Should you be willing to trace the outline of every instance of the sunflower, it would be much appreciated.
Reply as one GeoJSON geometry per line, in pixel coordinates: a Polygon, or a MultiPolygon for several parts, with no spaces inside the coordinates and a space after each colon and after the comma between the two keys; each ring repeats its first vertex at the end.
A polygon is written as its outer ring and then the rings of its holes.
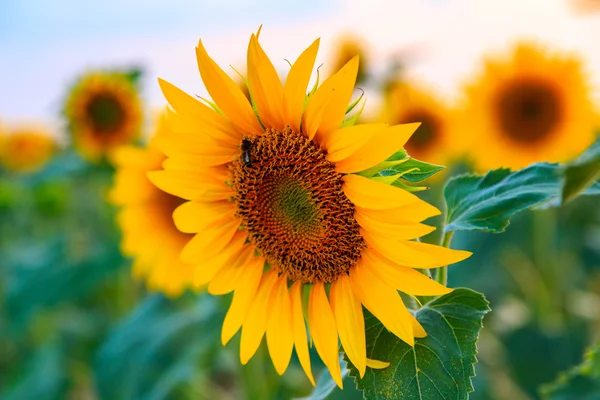
{"type": "Polygon", "coordinates": [[[98,161],[108,153],[120,145],[129,143],[139,136],[142,120],[142,112],[140,100],[135,86],[127,74],[114,72],[110,73],[95,72],[86,75],[80,79],[70,93],[65,106],[65,112],[74,142],[79,151],[87,158],[93,161],[98,161]]]}
{"type": "Polygon", "coordinates": [[[210,108],[162,79],[159,85],[172,108],[167,119],[173,133],[169,138],[157,136],[157,145],[168,157],[162,171],[148,173],[151,180],[162,190],[188,200],[174,211],[174,222],[181,231],[195,235],[182,250],[181,260],[196,265],[195,285],[207,285],[209,294],[234,293],[221,330],[224,345],[241,329],[240,359],[243,365],[254,355],[264,336],[277,373],[286,371],[294,346],[303,369],[313,385],[305,317],[312,343],[337,384],[342,387],[337,340],[363,376],[367,363],[362,304],[382,322],[384,326],[408,344],[427,334],[401,301],[398,289],[411,295],[439,295],[451,291],[412,268],[431,268],[461,261],[471,254],[411,240],[435,229],[420,222],[440,212],[409,192],[357,174],[388,158],[403,146],[419,124],[392,126],[381,124],[342,126],[358,72],[358,57],[353,58],[307,97],[306,90],[314,66],[319,40],[307,48],[292,66],[284,84],[253,33],[248,46],[248,81],[254,109],[236,84],[208,55],[201,40],[196,50],[199,72],[215,106],[210,108]]]}
{"type": "Polygon", "coordinates": [[[466,89],[460,133],[464,136],[463,144],[467,146],[479,169],[485,170],[502,166],[514,168],[520,168],[537,161],[557,162],[571,158],[586,148],[594,140],[594,130],[597,117],[591,101],[590,92],[580,62],[575,58],[565,55],[551,54],[547,49],[533,44],[525,43],[517,45],[509,59],[491,59],[486,62],[484,70],[480,77],[466,89]]]}
{"type": "Polygon", "coordinates": [[[416,158],[439,164],[445,164],[451,155],[451,136],[450,129],[452,129],[451,112],[445,104],[431,92],[404,82],[395,81],[387,85],[382,120],[394,124],[403,124],[417,122],[422,123],[405,145],[408,154],[416,158]]]}
{"type": "MultiPolygon", "coordinates": [[[[120,207],[118,222],[123,234],[121,247],[124,254],[134,258],[133,271],[134,276],[144,279],[151,289],[163,291],[169,295],[176,296],[191,285],[194,271],[193,267],[179,260],[179,253],[192,236],[181,232],[175,227],[172,216],[174,210],[186,200],[162,191],[152,184],[147,177],[147,172],[161,169],[165,157],[155,146],[152,139],[145,148],[130,146],[121,146],[110,156],[116,168],[114,184],[109,196],[111,202],[120,207]]],[[[157,132],[167,133],[163,117],[158,123],[157,132]]]]}
{"type": "Polygon", "coordinates": [[[362,40],[355,36],[349,35],[345,35],[340,37],[334,45],[337,51],[332,58],[332,72],[336,72],[339,70],[354,57],[358,56],[362,61],[358,68],[356,83],[363,83],[367,78],[367,70],[368,66],[366,54],[366,49],[367,47],[362,40]]]}
{"type": "Polygon", "coordinates": [[[570,0],[569,3],[570,7],[575,13],[584,15],[585,14],[589,14],[596,13],[600,12],[600,0],[570,0]]]}
{"type": "Polygon", "coordinates": [[[38,171],[51,159],[57,147],[55,141],[45,129],[37,126],[24,126],[2,135],[0,138],[0,165],[8,170],[19,173],[28,173],[38,171]]]}

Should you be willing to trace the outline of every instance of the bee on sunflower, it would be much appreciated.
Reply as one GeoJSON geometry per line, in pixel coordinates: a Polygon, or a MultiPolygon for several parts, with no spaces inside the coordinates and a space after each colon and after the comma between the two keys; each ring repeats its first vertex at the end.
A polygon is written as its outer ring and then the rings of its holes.
{"type": "Polygon", "coordinates": [[[82,77],[74,86],[70,92],[66,101],[64,112],[68,122],[74,145],[84,157],[95,162],[99,161],[119,146],[129,143],[138,138],[140,133],[143,116],[141,103],[137,89],[130,74],[118,72],[91,72],[82,77]]]}
{"type": "Polygon", "coordinates": [[[580,153],[593,142],[598,120],[598,116],[591,99],[590,87],[580,61],[573,56],[553,53],[548,49],[531,43],[520,43],[507,58],[496,57],[488,59],[480,76],[466,87],[459,119],[461,142],[464,146],[464,151],[470,154],[479,170],[486,170],[499,167],[521,168],[534,162],[543,161],[557,162],[569,159],[580,153]]]}
{"type": "MultiPolygon", "coordinates": [[[[175,227],[172,216],[175,209],[186,200],[162,191],[152,184],[146,175],[150,171],[160,170],[165,157],[156,147],[152,138],[144,148],[131,145],[121,146],[111,154],[111,160],[115,168],[114,184],[109,196],[110,201],[120,209],[116,218],[123,235],[121,245],[122,253],[133,258],[132,272],[135,277],[145,281],[150,289],[162,291],[171,296],[177,296],[192,285],[193,279],[194,267],[179,260],[179,253],[192,236],[181,232],[175,227]]],[[[155,136],[159,134],[168,135],[163,114],[159,119],[156,129],[155,136]]]]}
{"type": "Polygon", "coordinates": [[[248,85],[252,102],[248,101],[236,83],[210,58],[201,40],[196,50],[199,73],[215,105],[211,108],[162,79],[158,82],[170,106],[167,119],[171,134],[156,137],[156,146],[167,155],[163,170],[149,173],[151,181],[166,192],[187,200],[172,214],[178,230],[194,235],[181,252],[181,261],[195,265],[194,284],[216,295],[233,292],[233,299],[222,328],[222,341],[224,345],[241,329],[240,359],[243,365],[254,355],[264,336],[277,373],[284,374],[294,348],[309,380],[314,384],[309,355],[307,329],[317,352],[338,385],[342,387],[338,350],[339,341],[362,377],[368,364],[362,305],[378,318],[388,330],[410,345],[427,333],[404,305],[398,290],[411,295],[440,295],[452,291],[415,270],[443,266],[463,260],[471,254],[413,240],[435,229],[420,222],[440,212],[408,191],[360,175],[399,151],[418,127],[417,123],[392,126],[381,123],[353,126],[345,115],[353,93],[359,62],[356,56],[306,96],[319,44],[318,38],[296,59],[283,83],[254,33],[249,42],[247,57],[248,85]]]}
{"type": "Polygon", "coordinates": [[[44,167],[56,152],[58,146],[55,140],[46,129],[40,126],[29,125],[31,126],[22,126],[0,134],[0,165],[9,171],[17,173],[30,173],[38,171],[44,167]]]}

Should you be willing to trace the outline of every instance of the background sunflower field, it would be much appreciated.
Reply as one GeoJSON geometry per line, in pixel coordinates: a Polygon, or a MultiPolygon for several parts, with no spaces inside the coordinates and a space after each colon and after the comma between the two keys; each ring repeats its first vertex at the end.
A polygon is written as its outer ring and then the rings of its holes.
{"type": "MultiPolygon", "coordinates": [[[[239,339],[221,346],[221,327],[231,296],[213,296],[185,289],[176,276],[163,286],[171,264],[156,250],[182,233],[164,237],[155,234],[163,225],[150,208],[134,208],[155,190],[139,171],[162,162],[160,154],[141,153],[160,124],[165,102],[156,79],[160,77],[187,88],[193,96],[208,97],[195,68],[193,48],[200,36],[212,45],[212,54],[221,65],[230,65],[242,73],[248,35],[263,24],[261,40],[279,72],[317,36],[323,39],[317,62],[321,76],[329,76],[358,53],[361,60],[356,95],[365,94],[364,122],[423,123],[405,147],[410,156],[431,164],[416,164],[409,185],[418,195],[447,213],[428,222],[440,228],[423,239],[436,244],[451,238],[455,247],[474,252],[470,258],[448,268],[448,286],[469,288],[485,295],[486,301],[473,305],[484,325],[469,328],[477,347],[473,378],[465,365],[464,390],[452,398],[489,399],[600,399],[600,55],[595,38],[600,37],[600,2],[592,0],[513,0],[481,2],[476,0],[320,1],[154,1],[84,3],[62,0],[46,3],[36,0],[24,0],[0,5],[0,379],[0,399],[320,399],[401,398],[396,384],[383,381],[377,373],[358,380],[350,366],[344,371],[344,390],[338,389],[312,348],[310,354],[317,387],[310,385],[296,356],[282,377],[272,367],[264,342],[246,366],[239,365],[239,339]],[[135,196],[126,196],[117,187],[127,187],[135,196]]],[[[437,383],[446,378],[432,375],[430,384],[438,391],[411,393],[403,398],[451,398],[437,383]]],[[[160,197],[155,203],[174,209],[173,199],[160,197]]],[[[367,316],[367,328],[376,324],[367,316]]]]}

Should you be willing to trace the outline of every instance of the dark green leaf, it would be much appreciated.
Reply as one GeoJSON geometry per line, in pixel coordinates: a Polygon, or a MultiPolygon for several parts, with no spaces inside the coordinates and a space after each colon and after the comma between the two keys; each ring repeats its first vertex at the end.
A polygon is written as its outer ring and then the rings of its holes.
{"type": "Polygon", "coordinates": [[[564,170],[565,181],[562,190],[562,202],[563,204],[575,198],[584,190],[600,178],[600,137],[599,139],[577,159],[572,162],[565,165],[564,170]]]}
{"type": "MultiPolygon", "coordinates": [[[[26,369],[16,376],[17,380],[5,391],[0,392],[0,398],[7,400],[36,399],[59,399],[64,398],[67,390],[66,373],[66,361],[63,347],[58,343],[54,342],[47,345],[33,354],[31,358],[26,361],[26,369]]],[[[9,378],[8,374],[4,374],[0,382],[9,378]]]]}
{"type": "Polygon", "coordinates": [[[600,343],[588,351],[583,363],[560,376],[556,382],[546,385],[541,388],[542,398],[550,400],[594,400],[600,398],[600,343]]]}
{"type": "Polygon", "coordinates": [[[160,295],[154,295],[146,299],[129,317],[116,327],[99,351],[94,369],[100,398],[113,399],[158,399],[171,398],[180,386],[191,385],[199,378],[198,366],[200,362],[209,363],[207,354],[211,349],[220,348],[219,335],[222,318],[219,318],[215,299],[207,295],[199,297],[189,295],[177,300],[170,300],[160,295]]]}
{"type": "MultiPolygon", "coordinates": [[[[509,219],[518,212],[534,207],[555,206],[559,204],[563,179],[558,164],[538,163],[514,172],[508,169],[501,169],[493,170],[484,175],[464,175],[449,180],[444,190],[444,195],[447,208],[445,232],[457,231],[482,230],[498,233],[503,232],[509,224],[509,219]]],[[[586,190],[583,194],[600,194],[600,184],[596,183],[586,190]]]]}
{"type": "Polygon", "coordinates": [[[391,362],[388,368],[377,370],[367,368],[364,378],[360,379],[356,368],[350,364],[350,375],[356,378],[359,389],[363,389],[365,399],[468,399],[468,393],[474,391],[470,380],[474,375],[474,363],[476,363],[476,344],[484,315],[489,311],[489,304],[481,294],[468,289],[460,288],[427,304],[416,313],[416,317],[428,334],[427,338],[417,339],[414,348],[408,345],[386,330],[380,322],[370,314],[366,314],[365,323],[367,338],[367,358],[391,362]]]}

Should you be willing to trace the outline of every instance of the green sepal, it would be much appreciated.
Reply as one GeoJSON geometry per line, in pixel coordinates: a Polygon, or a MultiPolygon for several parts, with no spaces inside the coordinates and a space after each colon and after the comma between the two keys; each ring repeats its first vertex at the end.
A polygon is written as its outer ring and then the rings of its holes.
{"type": "Polygon", "coordinates": [[[366,101],[364,101],[360,110],[359,110],[353,115],[349,118],[343,121],[340,127],[342,128],[352,126],[356,124],[362,113],[366,104],[366,101]]]}
{"type": "Polygon", "coordinates": [[[423,186],[411,186],[405,183],[400,179],[402,178],[401,174],[396,174],[398,175],[382,176],[372,177],[371,179],[375,181],[380,182],[400,188],[410,192],[417,192],[424,191],[429,189],[429,187],[423,186]]]}
{"type": "MultiPolygon", "coordinates": [[[[346,110],[345,114],[347,115],[348,114],[355,108],[364,97],[364,90],[360,89],[358,89],[362,91],[362,92],[358,99],[351,103],[346,110]]],[[[363,107],[364,109],[364,105],[363,103],[363,107]]]]}
{"type": "Polygon", "coordinates": [[[141,78],[143,74],[143,70],[140,68],[133,68],[133,69],[126,71],[123,72],[123,74],[129,81],[132,85],[137,86],[138,86],[141,78]]]}
{"type": "Polygon", "coordinates": [[[357,173],[360,175],[371,178],[379,178],[384,177],[389,179],[383,180],[395,186],[411,191],[418,191],[427,190],[428,188],[423,186],[419,187],[411,186],[401,181],[402,180],[411,183],[417,183],[423,181],[446,168],[443,166],[427,163],[410,157],[404,149],[401,149],[384,161],[371,168],[357,173]],[[394,181],[389,177],[395,177],[394,181]]]}

